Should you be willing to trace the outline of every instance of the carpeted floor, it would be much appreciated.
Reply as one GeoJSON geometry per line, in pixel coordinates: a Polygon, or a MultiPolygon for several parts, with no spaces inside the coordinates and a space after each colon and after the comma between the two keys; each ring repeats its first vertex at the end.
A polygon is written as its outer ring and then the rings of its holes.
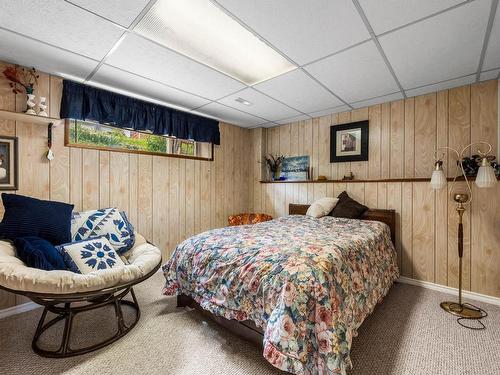
{"type": "MultiPolygon", "coordinates": [[[[160,296],[162,274],[157,275],[135,288],[142,308],[142,316],[136,328],[121,340],[112,345],[97,352],[69,359],[48,359],[39,357],[31,351],[30,344],[41,310],[36,310],[0,320],[0,374],[108,374],[253,375],[282,375],[263,359],[259,349],[231,334],[211,322],[206,322],[197,312],[176,308],[174,298],[160,296]]],[[[500,307],[481,305],[490,314],[484,321],[487,327],[486,331],[472,331],[460,327],[452,316],[440,311],[439,302],[450,297],[441,293],[403,284],[396,284],[384,301],[363,324],[353,344],[352,357],[354,367],[351,374],[389,375],[394,374],[496,374],[500,374],[500,307]]],[[[106,332],[106,312],[101,311],[76,322],[75,328],[79,329],[86,341],[106,332]]],[[[52,336],[47,336],[48,343],[52,336]]]]}

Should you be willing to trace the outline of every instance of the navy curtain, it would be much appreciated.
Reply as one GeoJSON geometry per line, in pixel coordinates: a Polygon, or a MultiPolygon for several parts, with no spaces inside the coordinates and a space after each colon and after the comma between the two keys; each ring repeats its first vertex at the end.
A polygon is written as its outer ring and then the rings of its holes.
{"type": "Polygon", "coordinates": [[[208,142],[220,145],[220,135],[218,121],[133,98],[71,81],[64,80],[60,114],[60,117],[81,120],[89,120],[122,128],[127,128],[139,131],[150,131],[154,134],[173,136],[182,139],[190,139],[201,142],[208,142]]]}

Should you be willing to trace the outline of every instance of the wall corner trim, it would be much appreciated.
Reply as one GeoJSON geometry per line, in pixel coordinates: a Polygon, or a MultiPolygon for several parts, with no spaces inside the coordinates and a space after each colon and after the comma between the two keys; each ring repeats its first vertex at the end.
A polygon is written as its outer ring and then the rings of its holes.
{"type": "MultiPolygon", "coordinates": [[[[456,288],[441,285],[430,282],[418,280],[406,277],[400,277],[395,281],[400,283],[423,287],[424,288],[433,290],[448,294],[456,295],[458,299],[458,289],[456,288]]],[[[500,298],[463,290],[462,294],[465,299],[469,299],[486,303],[493,305],[500,306],[500,298]]]]}

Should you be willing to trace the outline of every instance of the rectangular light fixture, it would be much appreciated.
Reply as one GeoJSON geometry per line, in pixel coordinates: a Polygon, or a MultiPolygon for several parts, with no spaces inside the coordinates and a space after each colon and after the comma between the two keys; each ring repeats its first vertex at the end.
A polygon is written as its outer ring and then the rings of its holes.
{"type": "Polygon", "coordinates": [[[269,79],[297,68],[285,58],[209,0],[158,0],[135,27],[134,31],[156,42],[250,85],[269,79]]]}

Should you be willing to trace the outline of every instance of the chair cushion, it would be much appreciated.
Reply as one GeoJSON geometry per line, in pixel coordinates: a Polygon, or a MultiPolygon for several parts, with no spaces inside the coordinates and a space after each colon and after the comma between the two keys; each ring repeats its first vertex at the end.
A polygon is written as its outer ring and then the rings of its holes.
{"type": "Polygon", "coordinates": [[[6,238],[12,240],[19,237],[34,236],[42,238],[55,245],[66,243],[71,241],[71,214],[74,206],[66,203],[41,200],[20,195],[3,193],[2,199],[5,210],[4,216],[0,226],[0,238],[6,238]]]}
{"type": "Polygon", "coordinates": [[[315,218],[320,218],[328,215],[336,205],[340,199],[336,198],[324,197],[326,198],[321,198],[313,202],[306,212],[306,215],[311,216],[315,218]]]}
{"type": "Polygon", "coordinates": [[[228,217],[228,222],[229,226],[245,225],[250,224],[254,224],[267,221],[272,220],[272,216],[266,214],[260,213],[243,213],[236,215],[232,215],[228,217]]]}
{"type": "Polygon", "coordinates": [[[101,270],[110,269],[117,266],[124,266],[124,262],[120,258],[111,245],[106,236],[102,236],[77,242],[61,245],[57,247],[63,257],[67,267],[69,270],[77,273],[86,274],[96,270],[101,270]]]}
{"type": "Polygon", "coordinates": [[[66,270],[66,266],[62,256],[56,248],[49,242],[39,237],[31,236],[19,237],[14,240],[14,245],[16,249],[17,257],[23,261],[27,266],[48,271],[57,270],[66,270]]]}
{"type": "Polygon", "coordinates": [[[122,254],[132,248],[135,240],[133,227],[126,216],[125,212],[121,212],[116,208],[107,208],[105,209],[92,210],[83,212],[74,212],[71,224],[72,241],[76,242],[95,237],[106,235],[111,245],[118,254],[122,254]]]}
{"type": "Polygon", "coordinates": [[[344,190],[338,197],[339,201],[329,215],[330,216],[342,218],[359,219],[368,208],[360,203],[351,198],[344,190]]]}
{"type": "Polygon", "coordinates": [[[136,233],[137,243],[134,247],[122,256],[125,266],[91,272],[87,274],[81,274],[68,271],[47,271],[28,267],[21,260],[15,256],[15,248],[9,241],[0,241],[0,285],[11,290],[38,293],[43,293],[65,295],[63,294],[97,291],[106,288],[115,287],[139,279],[151,272],[161,261],[161,252],[157,247],[145,241],[141,235],[136,233]]]}

